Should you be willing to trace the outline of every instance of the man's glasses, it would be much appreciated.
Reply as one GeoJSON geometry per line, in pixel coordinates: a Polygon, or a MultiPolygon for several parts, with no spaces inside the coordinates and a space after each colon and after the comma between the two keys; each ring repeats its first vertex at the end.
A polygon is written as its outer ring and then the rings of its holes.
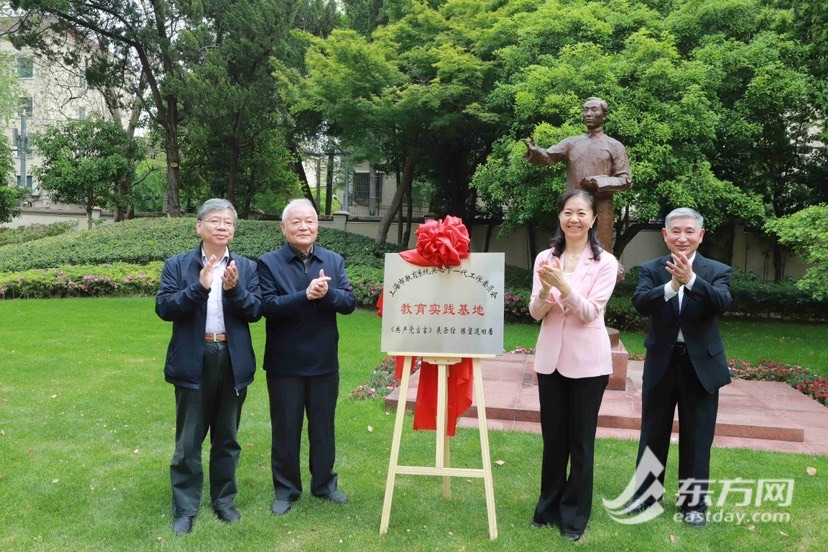
{"type": "Polygon", "coordinates": [[[202,221],[205,225],[206,224],[211,227],[216,228],[223,225],[227,228],[232,228],[236,225],[234,221],[218,219],[210,219],[202,221]]]}

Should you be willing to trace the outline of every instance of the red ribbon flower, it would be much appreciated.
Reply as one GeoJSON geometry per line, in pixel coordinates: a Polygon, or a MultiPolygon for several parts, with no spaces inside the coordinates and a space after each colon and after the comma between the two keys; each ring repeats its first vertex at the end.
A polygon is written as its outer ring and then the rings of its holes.
{"type": "Polygon", "coordinates": [[[432,219],[419,226],[415,233],[417,237],[416,249],[404,251],[399,254],[407,261],[418,266],[459,266],[461,260],[469,256],[469,249],[470,239],[467,229],[460,218],[448,215],[442,220],[432,219]]]}

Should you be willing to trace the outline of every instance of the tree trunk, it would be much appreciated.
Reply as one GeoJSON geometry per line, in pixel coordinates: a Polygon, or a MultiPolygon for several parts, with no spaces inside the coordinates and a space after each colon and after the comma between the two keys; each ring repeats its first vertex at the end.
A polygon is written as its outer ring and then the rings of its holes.
{"type": "Polygon", "coordinates": [[[328,155],[328,160],[326,176],[326,187],[325,210],[325,215],[331,215],[332,211],[333,184],[334,174],[334,168],[335,158],[332,150],[328,155]]]}
{"type": "Polygon", "coordinates": [[[315,200],[307,178],[307,176],[302,163],[302,156],[296,144],[291,144],[287,147],[293,155],[293,160],[289,165],[291,169],[299,178],[304,198],[308,199],[314,206],[315,210],[319,211],[317,202],[315,200]]]}
{"type": "Polygon", "coordinates": [[[538,252],[535,234],[536,226],[533,222],[527,222],[527,240],[529,251],[529,266],[534,266],[534,262],[538,252]]]}
{"type": "Polygon", "coordinates": [[[407,194],[407,215],[406,220],[405,231],[402,238],[399,242],[402,246],[407,247],[410,240],[411,234],[412,223],[413,213],[413,190],[409,190],[407,194]]]}
{"type": "Polygon", "coordinates": [[[411,187],[413,181],[414,171],[417,161],[416,156],[412,154],[406,157],[402,172],[402,183],[397,189],[390,205],[386,213],[383,217],[378,228],[376,239],[376,244],[385,244],[387,240],[387,235],[390,225],[400,206],[404,195],[411,187]]]}
{"type": "Polygon", "coordinates": [[[229,143],[228,176],[226,199],[230,202],[235,205],[239,179],[240,149],[239,143],[236,133],[230,137],[229,143]]]}
{"type": "Polygon", "coordinates": [[[489,252],[493,230],[495,225],[495,221],[490,218],[488,222],[487,227],[484,244],[484,252],[489,252]]]}
{"type": "Polygon", "coordinates": [[[169,217],[181,217],[179,176],[180,172],[180,156],[177,129],[177,102],[175,98],[169,98],[168,115],[169,119],[165,123],[166,136],[165,145],[165,150],[167,158],[167,164],[166,181],[167,185],[166,196],[166,211],[169,217]]]}
{"type": "MultiPolygon", "coordinates": [[[[118,196],[130,198],[122,205],[116,205],[114,212],[114,222],[119,222],[128,219],[134,218],[134,205],[132,200],[133,180],[134,174],[124,174],[116,185],[118,196]]],[[[105,86],[101,91],[114,122],[121,124],[122,118],[118,92],[112,86],[105,86]]],[[[126,146],[127,150],[132,147],[138,122],[142,111],[140,97],[135,97],[132,102],[129,120],[125,129],[129,141],[126,146]]],[[[139,86],[140,91],[145,89],[145,80],[142,76],[139,86]]],[[[130,152],[124,150],[124,156],[128,157],[130,152]]]]}
{"type": "Polygon", "coordinates": [[[93,211],[93,205],[94,199],[91,197],[87,197],[86,207],[87,221],[87,226],[90,231],[93,227],[93,219],[92,215],[93,211]]]}
{"type": "Polygon", "coordinates": [[[781,244],[777,240],[773,239],[773,246],[772,250],[773,254],[774,283],[780,283],[784,277],[784,256],[781,244]]]}
{"type": "Polygon", "coordinates": [[[639,232],[649,226],[646,224],[636,223],[627,227],[626,232],[618,233],[616,229],[616,237],[613,249],[613,253],[617,258],[621,256],[625,248],[639,232]]]}

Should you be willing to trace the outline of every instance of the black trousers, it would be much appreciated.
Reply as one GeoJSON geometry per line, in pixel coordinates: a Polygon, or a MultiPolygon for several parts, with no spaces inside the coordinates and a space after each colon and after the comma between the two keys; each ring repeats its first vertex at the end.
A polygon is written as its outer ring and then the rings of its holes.
{"type": "Polygon", "coordinates": [[[196,390],[175,386],[176,420],[175,450],[170,467],[170,475],[172,487],[172,512],[175,517],[196,515],[199,509],[203,489],[202,446],[209,430],[211,443],[209,466],[210,496],[213,510],[221,510],[233,506],[237,491],[235,474],[241,450],[237,437],[242,407],[246,397],[246,389],[237,392],[226,343],[205,343],[201,388],[196,390]]]}
{"type": "Polygon", "coordinates": [[[309,461],[311,477],[311,493],[316,496],[323,496],[337,490],[337,475],[333,470],[335,459],[335,413],[339,390],[339,372],[318,376],[284,376],[267,373],[267,384],[269,396],[272,437],[271,464],[276,500],[296,501],[302,493],[300,466],[300,451],[303,426],[305,414],[308,420],[309,461]]]}
{"type": "MultiPolygon", "coordinates": [[[[686,353],[674,352],[662,380],[652,388],[642,391],[642,424],[637,461],[638,468],[647,446],[662,465],[666,467],[674,415],[677,406],[679,418],[679,484],[686,492],[681,492],[677,504],[685,511],[694,510],[704,512],[708,508],[704,500],[709,487],[711,449],[715,431],[719,395],[718,390],[712,394],[707,392],[699,381],[689,357],[686,353]]],[[[644,495],[656,478],[649,471],[642,480],[636,482],[636,497],[644,495]]],[[[663,469],[657,477],[663,488],[665,473],[663,469]]],[[[660,501],[660,495],[651,498],[660,501]]]]}
{"type": "Polygon", "coordinates": [[[538,374],[541,425],[543,440],[543,453],[540,496],[534,514],[534,521],[545,524],[550,523],[559,525],[562,531],[580,533],[584,532],[591,513],[593,487],[595,435],[601,401],[609,379],[608,375],[584,378],[566,378],[556,371],[551,374],[538,374]]]}

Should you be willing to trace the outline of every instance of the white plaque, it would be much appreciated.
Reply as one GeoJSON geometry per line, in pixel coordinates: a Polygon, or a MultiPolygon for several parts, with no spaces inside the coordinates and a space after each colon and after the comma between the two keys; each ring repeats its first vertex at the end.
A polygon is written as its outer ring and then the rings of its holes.
{"type": "Polygon", "coordinates": [[[441,354],[467,356],[503,355],[504,285],[505,258],[503,253],[474,253],[462,260],[458,267],[424,267],[407,262],[398,253],[388,253],[385,257],[385,266],[383,290],[382,327],[381,348],[383,352],[400,354],[435,355],[441,354]]]}

